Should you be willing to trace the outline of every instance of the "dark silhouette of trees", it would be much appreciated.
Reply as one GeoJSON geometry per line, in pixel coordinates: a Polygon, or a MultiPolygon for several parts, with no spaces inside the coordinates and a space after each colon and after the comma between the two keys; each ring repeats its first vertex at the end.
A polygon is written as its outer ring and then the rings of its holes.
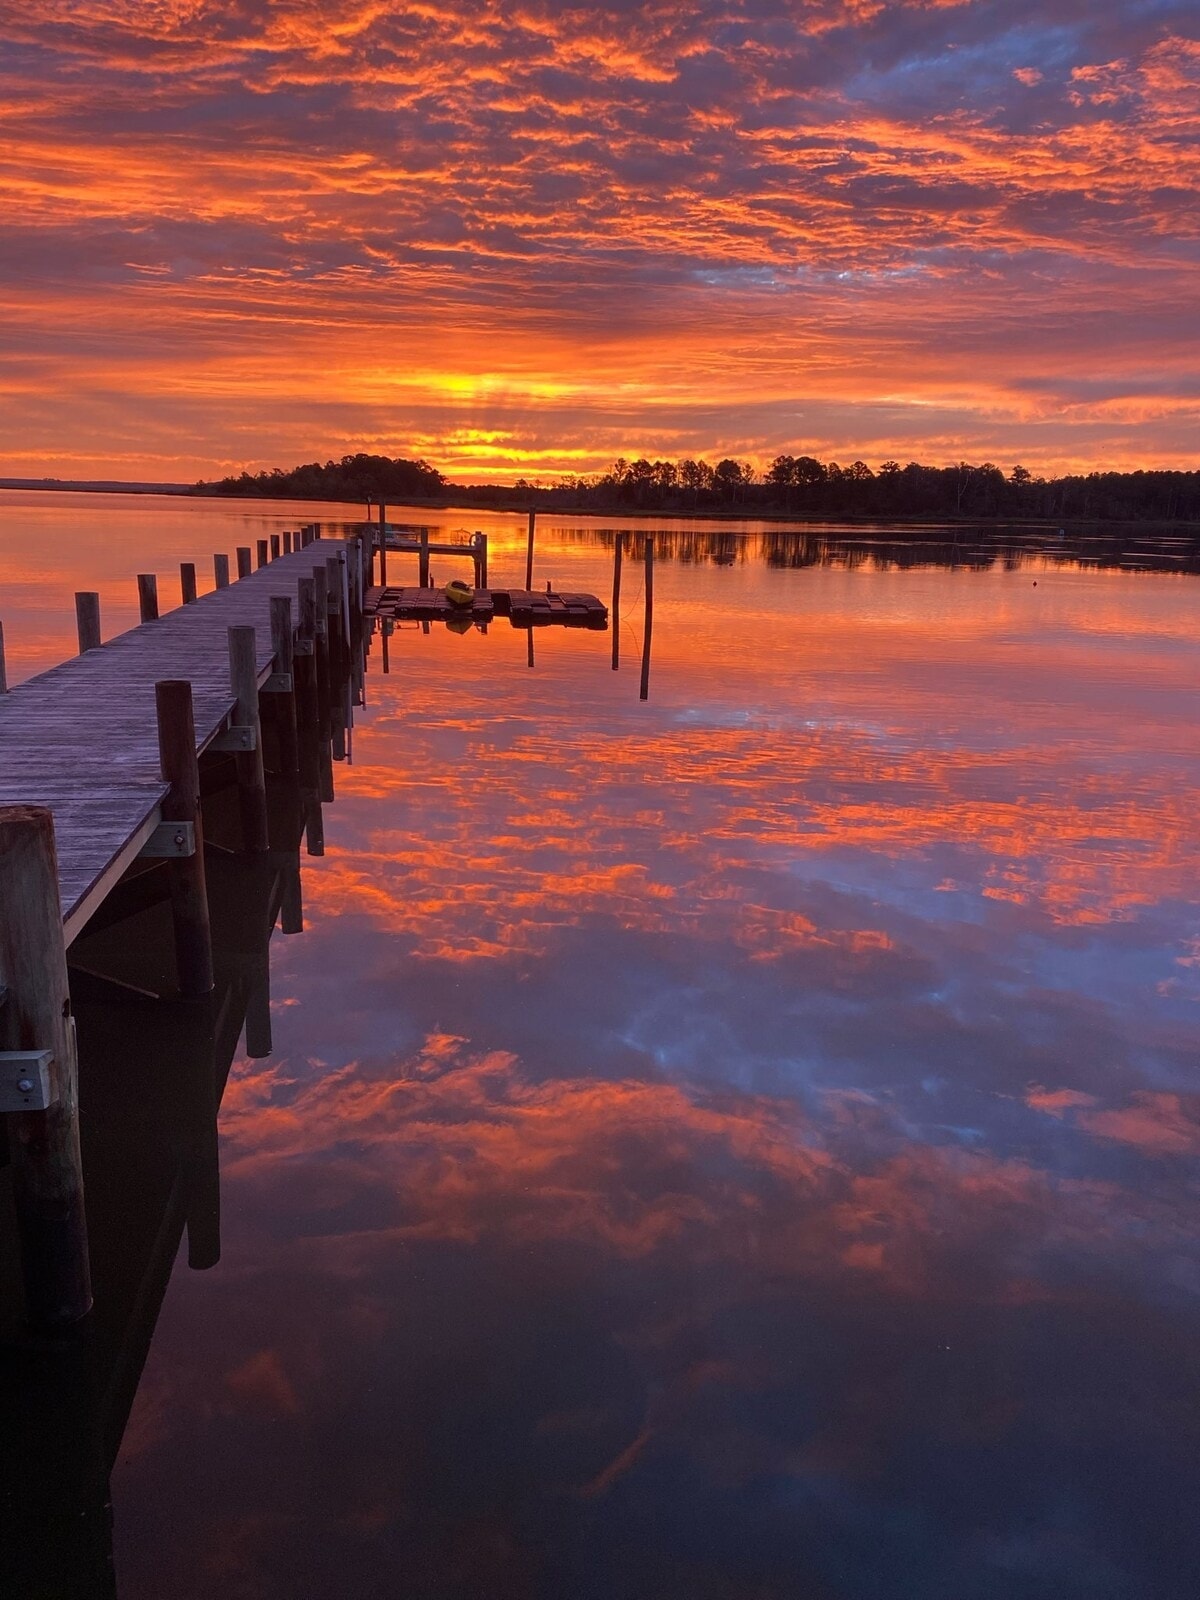
{"type": "Polygon", "coordinates": [[[445,482],[443,474],[423,460],[415,461],[360,453],[323,464],[313,462],[287,471],[277,468],[252,475],[246,472],[211,483],[199,482],[191,492],[205,494],[339,501],[390,501],[397,504],[407,499],[439,496],[445,482]]]}

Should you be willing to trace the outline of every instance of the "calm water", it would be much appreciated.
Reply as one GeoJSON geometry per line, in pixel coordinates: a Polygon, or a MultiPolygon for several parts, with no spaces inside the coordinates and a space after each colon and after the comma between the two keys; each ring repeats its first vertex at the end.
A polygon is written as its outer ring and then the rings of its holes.
{"type": "MultiPolygon", "coordinates": [[[[531,671],[525,633],[396,629],[384,678],[377,639],[352,753],[325,818],[326,857],[304,862],[305,935],[271,942],[271,1056],[237,1055],[221,1112],[222,1261],[206,1273],[175,1265],[112,1477],[121,1600],[409,1596],[440,1600],[1028,1600],[1191,1600],[1200,1570],[1200,1269],[1196,1249],[1200,966],[1197,580],[1028,554],[978,570],[888,566],[866,551],[792,568],[756,534],[659,550],[651,699],[638,703],[641,568],[626,558],[618,673],[608,634],[540,630],[531,671]]],[[[0,495],[0,604],[14,677],[70,651],[72,588],[102,587],[107,631],[132,620],[134,571],[196,558],[332,512],[326,508],[0,495]]],[[[579,523],[541,529],[536,578],[609,596],[610,535],[579,523]]],[[[395,518],[489,531],[493,583],[520,582],[524,524],[496,514],[394,512],[395,518]]]]}

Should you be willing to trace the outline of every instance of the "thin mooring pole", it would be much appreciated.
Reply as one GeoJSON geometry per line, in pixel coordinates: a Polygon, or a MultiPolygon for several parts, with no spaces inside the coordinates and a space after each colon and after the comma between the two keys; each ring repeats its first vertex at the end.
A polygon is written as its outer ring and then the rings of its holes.
{"type": "Polygon", "coordinates": [[[100,595],[96,592],[76,592],[75,600],[79,654],[101,647],[100,595]]]}
{"type": "Polygon", "coordinates": [[[387,529],[386,516],[387,509],[385,504],[381,502],[379,506],[378,540],[380,567],[379,579],[380,587],[387,588],[387,557],[386,534],[387,529]]]}
{"type": "Polygon", "coordinates": [[[485,589],[488,587],[488,572],[489,540],[487,534],[480,532],[476,536],[478,549],[479,577],[478,586],[485,589]]]}
{"type": "Polygon", "coordinates": [[[231,688],[237,701],[233,716],[235,725],[252,728],[255,748],[235,754],[243,833],[243,848],[249,852],[263,852],[269,848],[268,820],[258,700],[256,636],[254,626],[237,625],[228,627],[231,688]]]}
{"type": "Polygon", "coordinates": [[[144,624],[159,617],[156,574],[138,574],[137,581],[139,601],[140,621],[144,624]]]}
{"type": "Polygon", "coordinates": [[[654,535],[645,535],[644,618],[644,637],[639,698],[644,701],[648,700],[653,613],[654,535]]]}
{"type": "Polygon", "coordinates": [[[237,571],[239,579],[250,576],[252,568],[252,553],[249,547],[237,547],[236,552],[237,571]]]}
{"type": "Polygon", "coordinates": [[[213,556],[215,587],[221,589],[229,586],[230,578],[230,568],[228,554],[218,553],[213,556]]]}
{"type": "Polygon", "coordinates": [[[187,680],[162,680],[155,684],[156,709],[161,772],[170,789],[162,804],[162,821],[192,825],[194,853],[169,859],[170,897],[175,940],[176,967],[181,997],[188,1000],[200,999],[214,988],[211,932],[206,887],[199,775],[194,724],[192,686],[187,680]]]}
{"type": "Polygon", "coordinates": [[[430,573],[429,548],[429,530],[424,528],[420,531],[419,540],[419,574],[418,587],[423,588],[429,587],[430,573]]]}
{"type": "Polygon", "coordinates": [[[183,604],[194,603],[197,599],[197,583],[196,568],[194,563],[181,563],[180,568],[181,596],[183,604]]]}
{"type": "Polygon", "coordinates": [[[78,1119],[77,1064],[74,1022],[71,1014],[52,813],[43,807],[0,807],[0,979],[7,987],[7,1001],[0,1011],[0,1043],[8,1050],[50,1052],[48,1109],[16,1111],[9,1116],[9,1147],[29,1319],[38,1328],[62,1329],[84,1318],[92,1304],[78,1119]]]}
{"type": "Polygon", "coordinates": [[[612,670],[616,672],[619,668],[620,629],[619,607],[621,586],[624,534],[619,531],[616,536],[614,551],[612,598],[610,613],[613,632],[612,647],[612,670]]]}
{"type": "Polygon", "coordinates": [[[530,509],[528,513],[527,550],[525,586],[526,591],[532,591],[532,584],[534,553],[536,510],[530,509]]]}
{"type": "Polygon", "coordinates": [[[0,694],[7,693],[8,689],[6,662],[5,658],[3,624],[0,622],[0,694]]]}

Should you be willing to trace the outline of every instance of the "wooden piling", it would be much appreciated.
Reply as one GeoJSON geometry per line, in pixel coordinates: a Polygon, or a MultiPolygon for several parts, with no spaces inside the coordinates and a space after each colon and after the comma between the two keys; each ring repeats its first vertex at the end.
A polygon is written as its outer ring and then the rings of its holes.
{"type": "Polygon", "coordinates": [[[647,534],[645,539],[644,598],[644,636],[639,698],[644,701],[648,699],[653,615],[654,536],[647,534]]]}
{"type": "Polygon", "coordinates": [[[7,1001],[0,1009],[0,1043],[5,1049],[51,1052],[49,1109],[16,1111],[9,1116],[9,1148],[29,1320],[39,1329],[56,1330],[68,1327],[86,1316],[92,1302],[78,1124],[77,1059],[66,964],[52,812],[41,807],[0,807],[0,981],[7,985],[7,1001]]]}
{"type": "Polygon", "coordinates": [[[478,575],[477,580],[477,587],[485,589],[488,587],[488,566],[489,544],[488,535],[481,532],[476,533],[478,575]]]}
{"type": "Polygon", "coordinates": [[[280,558],[282,551],[281,536],[278,534],[272,534],[269,539],[270,547],[270,559],[273,561],[280,558]]]}
{"type": "Polygon", "coordinates": [[[422,527],[419,537],[419,576],[418,583],[420,588],[429,588],[430,578],[429,545],[430,541],[428,529],[422,527]]]}
{"type": "Polygon", "coordinates": [[[138,574],[137,579],[140,617],[140,621],[144,624],[159,617],[156,574],[138,574]]]}
{"type": "Polygon", "coordinates": [[[321,741],[327,741],[330,737],[331,685],[329,652],[327,572],[323,565],[313,569],[312,580],[314,587],[314,653],[318,702],[318,723],[321,741]]]}
{"type": "Polygon", "coordinates": [[[0,694],[7,693],[8,689],[6,662],[4,646],[4,639],[3,624],[0,622],[0,694]]]}
{"type": "Polygon", "coordinates": [[[239,579],[250,576],[252,568],[252,553],[249,547],[237,547],[236,551],[237,573],[239,579]]]}
{"type": "Polygon", "coordinates": [[[256,541],[256,565],[257,569],[261,569],[267,565],[269,560],[269,541],[264,538],[256,541]]]}
{"type": "Polygon", "coordinates": [[[305,830],[306,834],[306,852],[311,857],[322,857],[324,853],[323,813],[320,799],[312,799],[306,814],[305,830]]]}
{"type": "Polygon", "coordinates": [[[278,735],[280,767],[283,772],[294,775],[298,770],[297,726],[293,667],[294,663],[292,605],[288,596],[273,596],[270,601],[272,642],[275,658],[275,671],[292,680],[293,689],[272,696],[276,714],[276,730],[278,735]]]}
{"type": "Polygon", "coordinates": [[[381,502],[379,506],[379,529],[378,540],[380,565],[379,582],[381,587],[387,588],[387,550],[386,533],[387,529],[386,518],[386,505],[381,502]]]}
{"type": "Polygon", "coordinates": [[[283,553],[287,555],[292,553],[292,547],[293,535],[291,531],[285,531],[282,536],[283,546],[283,553]]]}
{"type": "Polygon", "coordinates": [[[197,598],[197,583],[196,568],[194,563],[181,563],[180,568],[181,598],[183,605],[195,602],[197,598]]]}
{"type": "Polygon", "coordinates": [[[527,550],[525,588],[527,592],[532,590],[532,584],[534,555],[536,510],[530,509],[528,513],[527,544],[527,550]]]}
{"type": "Polygon", "coordinates": [[[612,670],[617,671],[619,667],[620,626],[619,607],[621,586],[624,534],[618,531],[615,538],[612,597],[610,612],[612,632],[612,670]]]}
{"type": "Polygon", "coordinates": [[[191,825],[195,847],[192,855],[169,858],[170,898],[175,940],[176,964],[180,995],[189,1001],[209,994],[214,984],[211,932],[206,888],[199,774],[194,723],[192,685],[186,680],[162,680],[155,684],[158,737],[162,778],[172,786],[162,803],[162,821],[191,825]]]}
{"type": "Polygon", "coordinates": [[[241,813],[244,849],[250,852],[266,851],[269,846],[267,806],[258,702],[256,638],[254,626],[236,625],[228,628],[231,688],[236,699],[233,721],[236,725],[253,729],[254,749],[235,754],[241,813]]]}
{"type": "Polygon", "coordinates": [[[328,652],[330,679],[331,732],[334,759],[346,760],[347,748],[343,690],[346,676],[346,658],[342,595],[342,564],[337,556],[326,559],[328,620],[328,652]]]}
{"type": "Polygon", "coordinates": [[[230,578],[230,568],[228,554],[218,553],[213,556],[215,587],[221,589],[229,586],[230,578]]]}
{"type": "Polygon", "coordinates": [[[76,592],[75,599],[79,653],[82,654],[101,646],[100,595],[96,592],[76,592]]]}

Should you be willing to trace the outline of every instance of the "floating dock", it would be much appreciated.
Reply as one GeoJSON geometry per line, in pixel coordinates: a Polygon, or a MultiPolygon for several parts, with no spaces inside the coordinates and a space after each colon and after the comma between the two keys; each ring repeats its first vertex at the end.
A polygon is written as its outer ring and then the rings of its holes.
{"type": "Polygon", "coordinates": [[[507,617],[514,628],[527,628],[554,624],[600,630],[608,628],[608,609],[597,597],[588,594],[541,592],[522,589],[475,589],[470,605],[455,605],[440,588],[398,587],[375,587],[365,596],[364,616],[382,621],[461,622],[485,624],[498,617],[507,617]]]}

